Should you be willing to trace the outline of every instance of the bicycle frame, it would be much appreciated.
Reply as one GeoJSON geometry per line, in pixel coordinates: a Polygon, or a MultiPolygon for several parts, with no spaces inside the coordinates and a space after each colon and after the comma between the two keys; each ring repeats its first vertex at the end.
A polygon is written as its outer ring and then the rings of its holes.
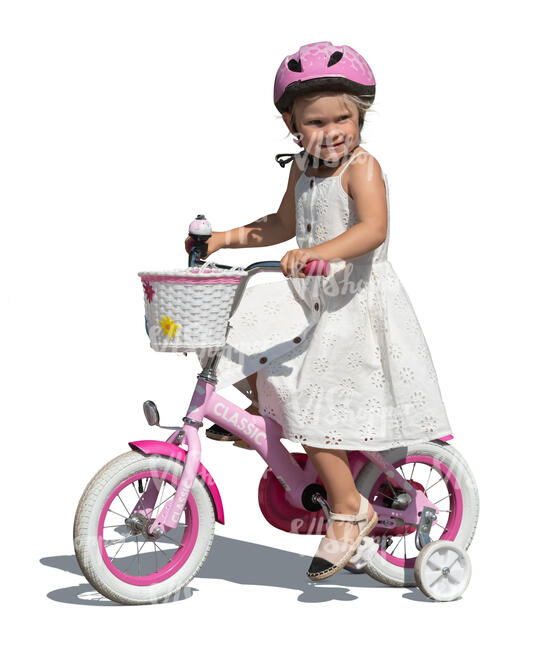
{"type": "MultiPolygon", "coordinates": [[[[179,522],[194,481],[199,472],[210,479],[210,492],[214,485],[213,480],[200,462],[201,448],[198,432],[205,418],[215,423],[249,443],[258,453],[284,488],[287,499],[293,506],[304,509],[302,496],[306,487],[316,483],[317,473],[309,458],[302,469],[281,441],[282,427],[270,417],[252,414],[215,392],[216,370],[222,349],[209,359],[198,378],[184,421],[184,427],[175,430],[166,442],[149,440],[130,442],[130,447],[146,454],[155,453],[166,454],[173,458],[181,457],[184,461],[184,467],[178,487],[172,500],[166,503],[149,528],[149,533],[158,536],[176,527],[179,522]],[[187,442],[187,453],[177,447],[183,441],[187,442]]],[[[361,470],[369,461],[377,465],[386,476],[390,486],[403,490],[410,498],[405,510],[376,506],[379,519],[378,528],[390,530],[403,522],[417,527],[423,507],[431,507],[438,510],[421,491],[417,491],[385,458],[380,452],[348,451],[348,458],[354,481],[361,470]]],[[[238,287],[231,313],[235,311],[251,275],[262,270],[280,271],[280,262],[267,261],[254,264],[246,268],[248,274],[238,287]]],[[[152,482],[131,513],[145,514],[153,510],[160,487],[152,482]]],[[[215,488],[214,500],[223,520],[220,496],[215,488]]],[[[190,253],[190,267],[197,263],[197,256],[190,253]]],[[[447,440],[454,437],[450,435],[440,439],[447,440]]],[[[233,268],[223,265],[216,265],[225,268],[233,268]]]]}
{"type": "MultiPolygon", "coordinates": [[[[198,430],[203,424],[203,418],[210,420],[249,443],[259,454],[285,489],[287,500],[296,507],[303,508],[302,493],[307,486],[316,482],[317,475],[310,459],[302,469],[281,441],[282,427],[268,416],[251,414],[216,392],[214,383],[203,378],[201,372],[195,387],[182,428],[175,430],[165,443],[159,442],[161,449],[164,444],[171,447],[170,456],[176,456],[178,440],[185,441],[188,447],[185,457],[185,466],[175,496],[163,508],[149,529],[150,534],[160,535],[177,526],[184,508],[193,483],[200,468],[201,447],[198,430]]],[[[390,529],[403,521],[411,525],[417,525],[419,521],[418,513],[425,507],[432,506],[424,494],[418,492],[379,452],[357,451],[348,451],[351,471],[354,479],[369,460],[378,466],[393,487],[403,489],[411,498],[406,510],[378,507],[379,527],[390,529]]],[[[131,514],[155,507],[158,488],[152,483],[131,514]]],[[[129,443],[132,448],[151,454],[157,441],[138,441],[129,443]]]]}

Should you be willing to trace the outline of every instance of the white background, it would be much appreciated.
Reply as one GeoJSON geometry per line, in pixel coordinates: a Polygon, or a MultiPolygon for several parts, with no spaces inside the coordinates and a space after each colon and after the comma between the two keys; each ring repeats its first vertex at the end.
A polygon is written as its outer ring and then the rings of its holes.
{"type": "MultiPolygon", "coordinates": [[[[537,71],[536,26],[529,2],[467,2],[253,2],[22,1],[3,2],[0,17],[0,88],[3,315],[3,525],[4,611],[19,636],[61,647],[120,647],[206,641],[213,644],[231,641],[242,647],[282,644],[359,647],[385,640],[400,647],[426,642],[442,648],[496,640],[516,642],[532,626],[524,611],[535,596],[537,407],[537,282],[537,71]],[[74,512],[86,483],[104,463],[127,449],[127,441],[164,435],[147,427],[140,407],[145,398],[157,401],[165,424],[181,422],[200,366],[195,358],[154,353],[145,334],[139,270],[168,270],[187,265],[183,244],[189,222],[203,212],[218,231],[236,227],[277,210],[289,175],[273,160],[276,153],[298,151],[272,102],[273,78],[282,59],[302,44],[322,40],[351,45],[368,59],[377,80],[376,100],[363,132],[363,146],[376,157],[388,176],[391,200],[390,258],[413,303],[431,351],[457,446],[473,469],[482,498],[479,526],[470,549],[473,578],[461,601],[445,604],[425,601],[417,590],[395,589],[343,571],[317,587],[309,586],[305,571],[321,538],[287,534],[272,528],[259,512],[256,489],[265,467],[258,455],[202,437],[202,459],[216,480],[224,502],[226,525],[218,525],[209,561],[180,602],[142,609],[86,600],[91,589],[76,567],[71,538],[74,512]]],[[[269,248],[219,251],[213,259],[229,265],[282,257],[295,241],[269,248]]],[[[231,387],[223,394],[245,406],[248,400],[231,387]]]]}

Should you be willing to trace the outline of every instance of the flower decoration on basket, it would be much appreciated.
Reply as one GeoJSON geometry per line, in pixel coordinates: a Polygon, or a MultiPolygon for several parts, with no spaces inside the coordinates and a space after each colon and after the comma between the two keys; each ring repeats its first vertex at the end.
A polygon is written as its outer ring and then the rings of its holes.
{"type": "Polygon", "coordinates": [[[148,302],[152,302],[153,297],[155,293],[155,291],[153,288],[151,283],[147,280],[143,280],[142,282],[145,295],[148,301],[148,302]]]}
{"type": "Polygon", "coordinates": [[[179,326],[174,320],[167,316],[163,316],[160,321],[163,336],[167,336],[170,338],[175,338],[177,330],[179,326]]]}

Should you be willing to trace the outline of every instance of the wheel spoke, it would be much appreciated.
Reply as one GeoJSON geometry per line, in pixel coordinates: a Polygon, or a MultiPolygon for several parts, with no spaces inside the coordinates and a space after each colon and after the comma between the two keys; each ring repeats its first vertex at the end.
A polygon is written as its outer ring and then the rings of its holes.
{"type": "Polygon", "coordinates": [[[108,527],[117,528],[121,525],[119,524],[116,524],[112,525],[107,525],[102,527],[105,528],[110,528],[108,527]]]}
{"type": "Polygon", "coordinates": [[[441,501],[445,499],[449,498],[450,495],[449,494],[434,502],[434,506],[435,505],[441,501]]]}
{"type": "MultiPolygon", "coordinates": [[[[137,501],[137,503],[140,499],[140,495],[137,491],[137,488],[136,488],[134,483],[135,482],[131,483],[131,484],[135,492],[136,497],[137,501]]],[[[140,482],[140,479],[139,480],[140,482]]]]}
{"type": "Polygon", "coordinates": [[[154,543],[159,551],[160,551],[164,554],[167,559],[167,562],[170,562],[170,560],[164,551],[159,546],[155,541],[154,543]]]}
{"type": "Polygon", "coordinates": [[[431,489],[432,488],[442,481],[444,480],[442,476],[438,481],[436,481],[433,485],[428,488],[425,488],[425,494],[427,491],[427,489],[431,489]]]}
{"type": "Polygon", "coordinates": [[[132,535],[121,539],[115,540],[108,540],[106,543],[104,539],[104,544],[105,548],[107,548],[114,545],[122,543],[123,544],[129,541],[133,541],[138,536],[132,536],[132,535]]]}
{"type": "Polygon", "coordinates": [[[138,538],[136,542],[137,546],[137,555],[138,569],[138,573],[139,577],[141,575],[140,570],[141,566],[140,561],[140,553],[148,540],[144,540],[139,549],[138,542],[138,538]]]}
{"type": "Polygon", "coordinates": [[[137,541],[137,550],[138,570],[138,574],[140,577],[140,553],[148,540],[144,540],[139,549],[138,543],[138,539],[137,541]]]}
{"type": "Polygon", "coordinates": [[[132,514],[130,512],[125,505],[119,493],[118,495],[117,495],[120,501],[128,514],[128,515],[132,514]]]}
{"type": "Polygon", "coordinates": [[[377,490],[376,495],[380,495],[381,497],[385,499],[387,498],[391,498],[391,495],[389,495],[386,493],[379,491],[378,492],[377,490]]]}
{"type": "Polygon", "coordinates": [[[393,556],[396,550],[403,538],[402,535],[399,539],[399,540],[392,551],[389,553],[393,556]]]}
{"type": "Polygon", "coordinates": [[[125,543],[125,541],[124,541],[121,546],[120,546],[116,552],[116,553],[112,559],[111,557],[111,562],[114,561],[114,560],[125,543]]]}
{"type": "Polygon", "coordinates": [[[126,573],[127,573],[129,568],[130,568],[133,563],[133,561],[139,556],[137,555],[133,555],[133,556],[130,563],[128,565],[123,572],[126,573]]]}
{"type": "Polygon", "coordinates": [[[165,534],[164,534],[159,537],[164,537],[168,539],[178,547],[178,548],[182,548],[183,546],[183,545],[172,538],[165,534]]]}
{"type": "Polygon", "coordinates": [[[429,474],[427,478],[425,490],[425,492],[429,489],[428,487],[429,481],[430,483],[430,478],[432,474],[433,468],[431,465],[430,468],[429,474]]]}
{"type": "Polygon", "coordinates": [[[150,514],[150,516],[152,515],[154,511],[165,503],[170,499],[174,497],[175,496],[175,492],[162,501],[158,505],[153,508],[150,514]]]}
{"type": "Polygon", "coordinates": [[[166,487],[165,487],[167,484],[165,480],[163,479],[160,484],[156,500],[156,502],[159,502],[159,500],[161,497],[161,491],[163,492],[163,496],[164,496],[166,487]]]}
{"type": "Polygon", "coordinates": [[[125,521],[126,518],[125,515],[118,513],[115,511],[109,508],[108,512],[110,512],[120,517],[125,521]]]}
{"type": "Polygon", "coordinates": [[[416,462],[414,462],[412,469],[411,475],[410,476],[409,481],[411,481],[413,476],[416,465],[416,462]]]}
{"type": "Polygon", "coordinates": [[[163,501],[159,502],[161,497],[161,489],[163,491],[163,495],[162,496],[164,496],[166,487],[165,486],[169,484],[163,479],[162,481],[161,479],[161,484],[159,487],[158,493],[156,499],[156,503],[157,501],[158,505],[154,507],[150,513],[150,517],[156,509],[160,507],[163,503],[169,499],[171,497],[169,497],[163,501]]]}
{"type": "Polygon", "coordinates": [[[434,523],[441,528],[442,528],[442,532],[445,532],[446,530],[446,528],[445,527],[440,525],[436,520],[434,523]]]}

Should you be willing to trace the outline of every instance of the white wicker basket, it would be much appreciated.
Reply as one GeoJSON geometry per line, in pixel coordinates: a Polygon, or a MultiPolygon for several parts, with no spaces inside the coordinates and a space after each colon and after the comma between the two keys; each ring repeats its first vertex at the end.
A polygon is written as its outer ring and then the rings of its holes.
{"type": "Polygon", "coordinates": [[[164,272],[140,272],[144,293],[146,328],[152,349],[162,352],[193,352],[204,348],[219,349],[226,343],[226,331],[233,300],[239,283],[248,273],[241,268],[225,269],[216,268],[211,262],[201,266],[164,272]]]}

